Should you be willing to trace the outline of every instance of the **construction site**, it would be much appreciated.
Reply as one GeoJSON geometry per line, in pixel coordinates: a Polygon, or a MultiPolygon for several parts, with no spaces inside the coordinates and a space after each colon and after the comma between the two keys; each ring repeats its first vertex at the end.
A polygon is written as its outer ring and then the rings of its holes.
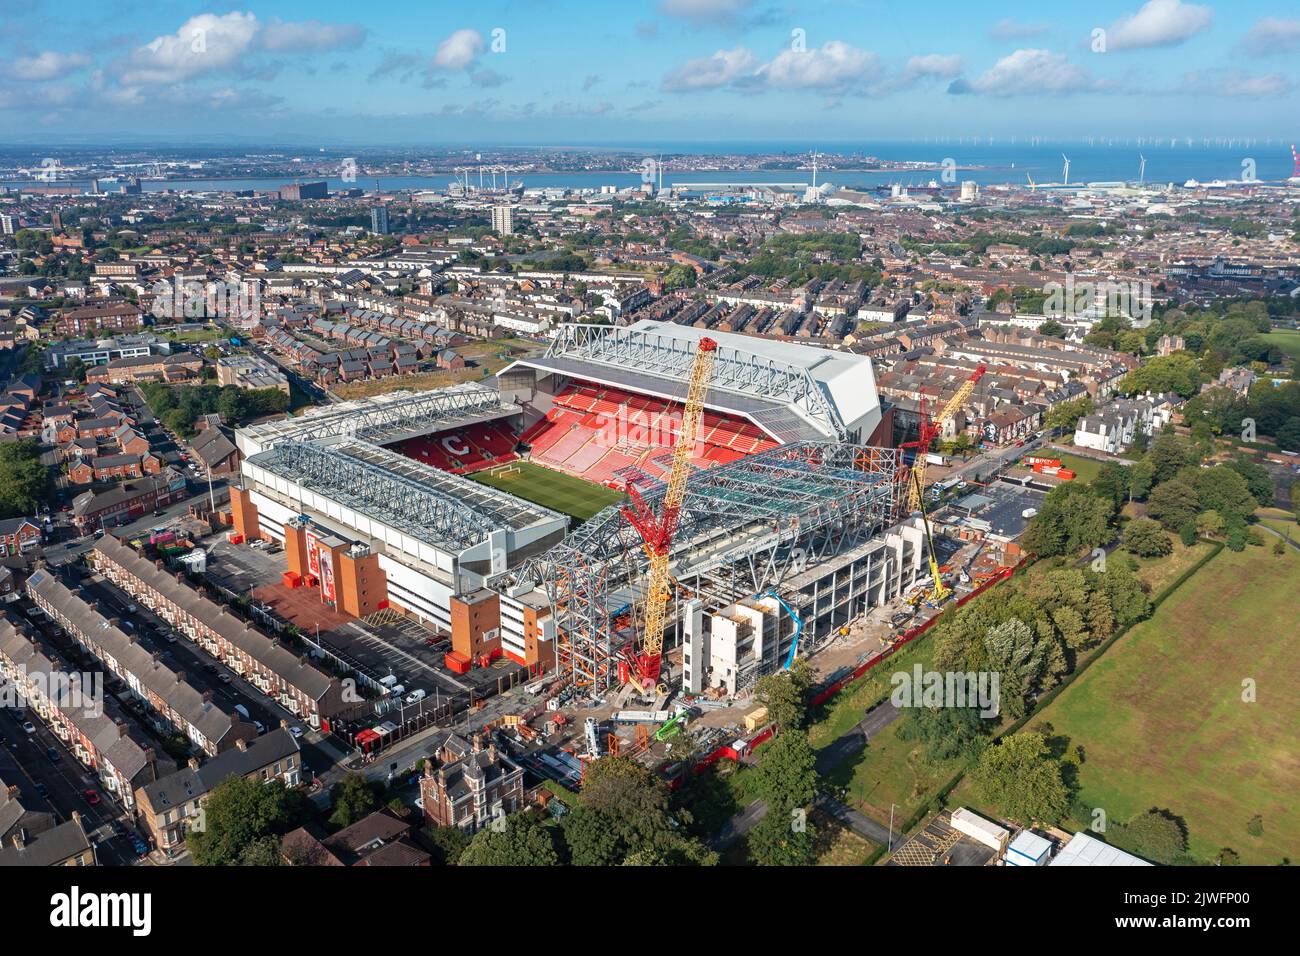
{"type": "MultiPolygon", "coordinates": [[[[923,415],[916,439],[892,448],[893,423],[877,398],[870,358],[648,321],[628,327],[568,326],[543,356],[519,360],[490,383],[352,402],[242,431],[243,479],[231,496],[236,536],[283,543],[287,556],[286,585],[308,587],[337,613],[371,621],[378,614],[406,616],[446,642],[446,670],[460,676],[504,664],[522,666],[529,678],[492,701],[477,723],[506,734],[540,777],[580,784],[585,762],[610,753],[637,754],[662,767],[684,752],[699,760],[741,759],[769,731],[752,696],[758,679],[807,658],[822,685],[848,680],[927,624],[950,601],[993,579],[1002,567],[981,542],[934,538],[924,509],[926,449],[984,372],[982,366],[935,416],[923,415]],[[518,471],[525,463],[565,475],[566,491],[621,495],[580,523],[546,506],[540,488],[489,486],[471,476],[518,471]]],[[[417,675],[393,674],[398,688],[420,688],[417,675]]]]}

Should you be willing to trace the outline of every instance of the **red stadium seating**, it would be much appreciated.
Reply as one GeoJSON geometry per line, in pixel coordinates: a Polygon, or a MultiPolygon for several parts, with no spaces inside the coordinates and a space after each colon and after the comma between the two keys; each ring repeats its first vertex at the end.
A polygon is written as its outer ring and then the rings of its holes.
{"type": "MultiPolygon", "coordinates": [[[[629,481],[645,484],[666,479],[680,418],[679,404],[610,387],[576,382],[557,396],[552,410],[520,435],[504,421],[487,422],[407,440],[392,447],[418,461],[451,473],[466,474],[516,459],[515,447],[521,443],[529,446],[532,458],[543,465],[620,489],[629,481]]],[[[728,415],[706,410],[691,461],[696,469],[728,463],[777,445],[750,422],[728,415]]]]}

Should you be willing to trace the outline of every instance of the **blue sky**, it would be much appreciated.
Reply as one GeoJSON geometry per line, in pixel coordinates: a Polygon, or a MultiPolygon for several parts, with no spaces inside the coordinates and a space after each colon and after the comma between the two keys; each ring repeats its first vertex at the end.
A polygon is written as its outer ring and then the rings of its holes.
{"type": "Polygon", "coordinates": [[[10,142],[137,141],[181,143],[458,144],[625,144],[715,141],[855,142],[949,136],[1084,138],[1090,136],[1290,137],[1297,126],[1300,9],[1252,0],[1189,3],[1178,0],[1105,0],[1089,3],[826,0],[814,3],[770,3],[763,0],[482,0],[456,3],[437,0],[188,3],[175,0],[0,0],[0,135],[10,142]]]}

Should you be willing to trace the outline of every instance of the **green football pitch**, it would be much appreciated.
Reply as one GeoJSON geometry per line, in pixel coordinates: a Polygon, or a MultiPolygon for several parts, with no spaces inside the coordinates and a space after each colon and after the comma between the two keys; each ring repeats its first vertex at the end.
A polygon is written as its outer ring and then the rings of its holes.
{"type": "Polygon", "coordinates": [[[606,487],[542,467],[528,462],[516,461],[507,465],[477,472],[469,476],[474,481],[500,489],[537,504],[585,521],[607,506],[622,501],[623,494],[606,487]]]}

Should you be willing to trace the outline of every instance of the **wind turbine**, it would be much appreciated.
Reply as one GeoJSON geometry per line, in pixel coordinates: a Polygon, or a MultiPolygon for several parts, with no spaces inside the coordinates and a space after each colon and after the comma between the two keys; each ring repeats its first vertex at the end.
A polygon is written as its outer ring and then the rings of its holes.
{"type": "Polygon", "coordinates": [[[1063,177],[1063,186],[1068,186],[1069,181],[1070,159],[1065,154],[1061,154],[1064,162],[1063,177]]]}
{"type": "Polygon", "coordinates": [[[1140,155],[1139,185],[1140,187],[1144,182],[1144,174],[1146,162],[1144,155],[1140,155]]]}

